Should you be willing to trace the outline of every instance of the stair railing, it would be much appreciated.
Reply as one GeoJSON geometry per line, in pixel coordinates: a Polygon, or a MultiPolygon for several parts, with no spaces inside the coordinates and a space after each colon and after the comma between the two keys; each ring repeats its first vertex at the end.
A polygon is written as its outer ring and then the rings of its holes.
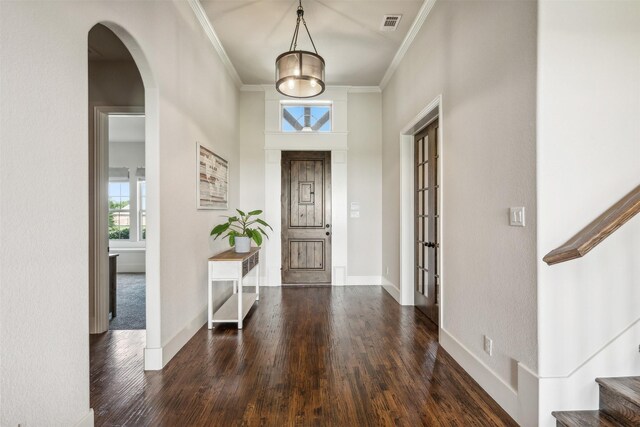
{"type": "Polygon", "coordinates": [[[640,212],[640,185],[639,185],[596,219],[580,231],[564,244],[553,250],[543,257],[543,261],[551,265],[579,258],[585,255],[610,235],[633,217],[640,212]]]}

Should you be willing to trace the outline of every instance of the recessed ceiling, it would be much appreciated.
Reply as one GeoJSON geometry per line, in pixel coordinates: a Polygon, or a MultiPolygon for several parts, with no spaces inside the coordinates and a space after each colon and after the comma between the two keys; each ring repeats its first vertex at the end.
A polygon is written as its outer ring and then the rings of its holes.
{"type": "MultiPolygon", "coordinates": [[[[422,5],[423,0],[383,0],[379,1],[363,0],[303,0],[306,20],[319,54],[324,57],[326,64],[326,82],[330,85],[378,86],[422,5]],[[392,32],[382,31],[380,25],[384,15],[402,15],[398,29],[392,32]]],[[[201,4],[236,70],[244,84],[273,84],[275,57],[288,50],[295,25],[298,2],[291,0],[201,0],[201,4]]],[[[299,49],[313,50],[301,27],[299,49]]]]}

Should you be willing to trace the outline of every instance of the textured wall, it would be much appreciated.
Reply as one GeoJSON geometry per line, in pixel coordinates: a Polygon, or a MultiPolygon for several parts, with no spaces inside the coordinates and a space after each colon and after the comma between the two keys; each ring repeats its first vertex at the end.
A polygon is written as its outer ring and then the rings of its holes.
{"type": "Polygon", "coordinates": [[[223,246],[212,243],[207,233],[223,211],[195,211],[196,141],[204,142],[229,160],[232,166],[231,205],[238,201],[237,91],[189,7],[185,2],[40,1],[4,1],[0,3],[0,35],[2,54],[2,73],[0,77],[0,219],[0,392],[1,396],[0,425],[74,425],[89,413],[88,275],[88,150],[88,86],[87,34],[97,22],[112,22],[128,31],[141,49],[133,58],[144,58],[143,77],[153,75],[145,83],[147,94],[152,93],[157,121],[153,133],[157,145],[147,148],[147,172],[157,174],[150,206],[157,206],[154,219],[158,234],[149,238],[157,244],[156,311],[147,321],[163,320],[148,329],[147,345],[180,347],[196,323],[205,321],[206,284],[206,258],[223,246]],[[151,172],[149,152],[155,165],[151,172]]]}
{"type": "Polygon", "coordinates": [[[536,3],[515,1],[438,1],[383,93],[382,205],[383,269],[389,267],[389,280],[399,286],[400,185],[399,136],[402,129],[438,95],[442,94],[443,180],[442,237],[443,249],[443,323],[441,327],[487,366],[502,381],[517,390],[516,362],[521,362],[535,371],[537,362],[536,297],[536,188],[535,184],[536,54],[536,3]],[[511,206],[526,206],[527,228],[509,227],[507,210],[511,206]],[[493,357],[483,352],[483,338],[485,334],[493,339],[493,357]]]}

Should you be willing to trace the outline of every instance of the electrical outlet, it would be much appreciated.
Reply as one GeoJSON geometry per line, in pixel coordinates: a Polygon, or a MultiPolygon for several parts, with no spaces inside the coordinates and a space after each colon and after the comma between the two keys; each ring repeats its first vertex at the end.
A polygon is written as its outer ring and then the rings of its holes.
{"type": "Polygon", "coordinates": [[[484,351],[490,356],[492,356],[493,344],[492,339],[485,335],[484,338],[484,351]]]}
{"type": "Polygon", "coordinates": [[[385,276],[388,276],[389,274],[389,268],[387,265],[385,271],[385,276]]]}

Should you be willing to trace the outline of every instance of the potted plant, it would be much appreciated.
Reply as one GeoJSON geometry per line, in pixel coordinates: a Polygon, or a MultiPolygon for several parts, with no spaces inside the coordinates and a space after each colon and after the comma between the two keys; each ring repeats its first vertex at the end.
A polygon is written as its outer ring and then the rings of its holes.
{"type": "Polygon", "coordinates": [[[235,246],[236,253],[245,253],[250,251],[252,239],[260,247],[264,236],[268,238],[265,228],[267,227],[273,231],[272,227],[263,220],[256,217],[262,213],[262,210],[256,210],[245,213],[237,208],[236,210],[240,216],[225,216],[228,218],[226,222],[216,225],[211,231],[210,235],[216,239],[226,232],[223,238],[228,238],[230,246],[235,246]]]}

